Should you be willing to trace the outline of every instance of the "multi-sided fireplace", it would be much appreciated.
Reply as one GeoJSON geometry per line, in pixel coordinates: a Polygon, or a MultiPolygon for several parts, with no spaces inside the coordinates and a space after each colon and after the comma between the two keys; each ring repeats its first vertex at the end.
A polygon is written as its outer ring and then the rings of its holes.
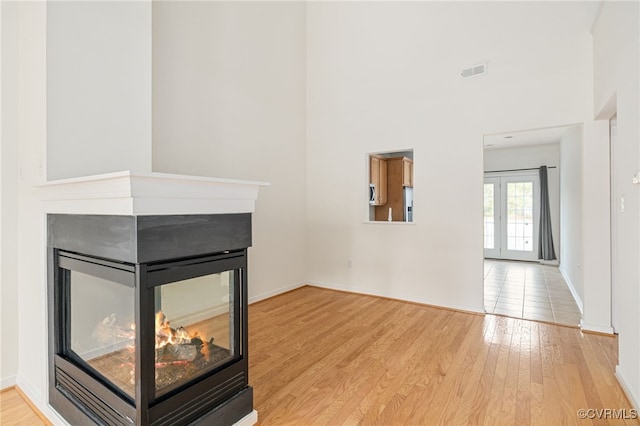
{"type": "Polygon", "coordinates": [[[226,214],[175,214],[161,215],[49,214],[47,218],[49,271],[49,402],[70,424],[141,425],[233,424],[252,412],[252,388],[248,386],[247,309],[247,249],[251,244],[251,213],[226,214]]]}

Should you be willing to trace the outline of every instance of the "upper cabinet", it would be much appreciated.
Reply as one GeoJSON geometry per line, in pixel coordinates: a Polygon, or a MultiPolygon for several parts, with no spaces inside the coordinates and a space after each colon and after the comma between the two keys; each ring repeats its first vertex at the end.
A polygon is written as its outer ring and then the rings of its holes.
{"type": "Polygon", "coordinates": [[[370,205],[375,206],[381,206],[387,203],[387,162],[384,158],[374,155],[370,155],[370,205]]]}
{"type": "Polygon", "coordinates": [[[369,189],[368,209],[369,221],[400,222],[413,222],[413,165],[413,149],[406,149],[401,151],[393,151],[369,153],[368,158],[369,163],[368,172],[369,189]]]}
{"type": "Polygon", "coordinates": [[[413,162],[410,158],[402,157],[402,187],[413,187],[413,162]]]}
{"type": "Polygon", "coordinates": [[[398,222],[409,221],[406,210],[408,203],[413,201],[407,199],[407,193],[406,188],[412,188],[412,182],[411,174],[413,161],[406,157],[386,157],[387,173],[387,181],[386,204],[376,206],[375,211],[375,221],[387,221],[389,220],[398,222]]]}

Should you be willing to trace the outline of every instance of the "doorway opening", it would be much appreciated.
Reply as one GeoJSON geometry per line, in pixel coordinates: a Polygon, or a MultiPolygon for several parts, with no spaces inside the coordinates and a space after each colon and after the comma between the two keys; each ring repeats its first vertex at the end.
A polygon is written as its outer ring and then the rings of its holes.
{"type": "Polygon", "coordinates": [[[581,264],[581,191],[581,168],[582,128],[579,124],[531,130],[484,135],[484,179],[483,186],[484,208],[484,291],[486,312],[496,314],[575,326],[579,325],[582,315],[581,311],[582,271],[570,266],[581,264]]]}

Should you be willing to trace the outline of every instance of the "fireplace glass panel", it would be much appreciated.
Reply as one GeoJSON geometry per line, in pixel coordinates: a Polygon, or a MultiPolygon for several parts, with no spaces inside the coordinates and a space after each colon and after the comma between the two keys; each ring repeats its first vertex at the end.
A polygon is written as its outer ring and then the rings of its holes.
{"type": "Polygon", "coordinates": [[[155,288],[155,374],[156,396],[161,395],[208,372],[234,359],[236,342],[234,326],[234,297],[235,271],[227,271],[170,283],[155,288]]]}
{"type": "Polygon", "coordinates": [[[70,317],[69,326],[70,348],[74,354],[109,381],[133,398],[135,394],[134,380],[135,350],[134,289],[122,284],[75,271],[70,271],[70,317]]]}

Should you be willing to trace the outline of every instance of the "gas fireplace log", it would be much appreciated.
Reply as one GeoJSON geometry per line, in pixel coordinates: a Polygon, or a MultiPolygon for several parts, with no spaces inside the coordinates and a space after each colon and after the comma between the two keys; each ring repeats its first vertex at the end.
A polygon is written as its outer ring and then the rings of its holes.
{"type": "Polygon", "coordinates": [[[199,346],[191,344],[169,344],[161,348],[156,349],[156,362],[167,363],[179,361],[193,361],[199,353],[199,346]]]}

